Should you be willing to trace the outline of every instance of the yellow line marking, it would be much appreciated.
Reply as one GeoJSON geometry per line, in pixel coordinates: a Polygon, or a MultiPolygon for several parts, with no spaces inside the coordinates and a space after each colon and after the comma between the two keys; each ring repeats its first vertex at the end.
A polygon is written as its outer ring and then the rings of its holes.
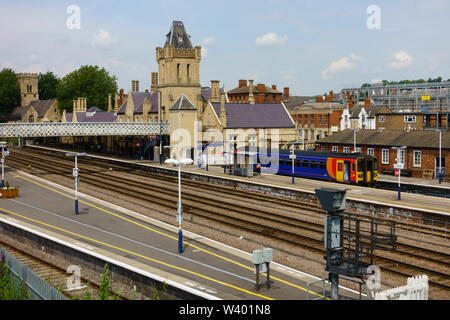
{"type": "MultiPolygon", "coordinates": [[[[178,241],[178,238],[157,230],[151,228],[140,223],[134,221],[122,216],[104,209],[92,204],[79,199],[78,201],[94,208],[101,211],[114,216],[118,218],[139,226],[148,230],[175,240],[178,241]]],[[[202,248],[188,242],[187,245],[211,255],[249,270],[253,271],[254,269],[250,267],[215,253],[202,248]]],[[[57,193],[68,198],[75,199],[75,198],[62,192],[50,187],[29,179],[18,174],[10,172],[15,176],[37,185],[57,193]]],[[[308,290],[300,286],[274,276],[271,276],[271,279],[276,280],[306,292],[308,290]]],[[[324,297],[322,295],[312,291],[309,292],[320,297],[324,297]]],[[[265,273],[262,274],[265,275],[265,273]]]]}
{"type": "Polygon", "coordinates": [[[269,300],[275,300],[269,297],[252,292],[245,289],[241,288],[235,286],[224,282],[195,272],[157,260],[129,250],[118,247],[107,243],[84,236],[64,229],[59,227],[54,226],[38,220],[30,218],[3,208],[0,208],[0,210],[10,214],[42,225],[82,238],[111,248],[134,255],[153,262],[161,264],[168,267],[188,273],[192,274],[199,277],[215,282],[252,295],[269,300]]]}

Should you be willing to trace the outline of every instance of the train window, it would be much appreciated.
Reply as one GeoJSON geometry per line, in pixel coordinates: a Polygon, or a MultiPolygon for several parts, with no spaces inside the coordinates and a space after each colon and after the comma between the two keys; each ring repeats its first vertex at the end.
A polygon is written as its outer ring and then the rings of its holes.
{"type": "Polygon", "coordinates": [[[296,167],[300,167],[300,160],[299,159],[295,159],[294,162],[294,166],[296,167]]]}
{"type": "Polygon", "coordinates": [[[285,158],[279,158],[279,164],[280,166],[284,166],[285,164],[285,158]]]}
{"type": "Polygon", "coordinates": [[[357,162],[357,170],[360,171],[364,171],[364,159],[358,159],[357,162]]]}
{"type": "Polygon", "coordinates": [[[310,161],[306,160],[302,160],[301,165],[302,168],[308,168],[309,166],[308,162],[310,161]]]}
{"type": "Polygon", "coordinates": [[[351,167],[351,171],[354,172],[355,172],[355,163],[353,162],[351,167]]]}
{"type": "Polygon", "coordinates": [[[319,164],[319,169],[324,170],[326,169],[326,162],[324,161],[320,161],[319,164]]]}
{"type": "Polygon", "coordinates": [[[373,158],[373,170],[376,171],[378,170],[378,165],[377,158],[373,158]]]}
{"type": "Polygon", "coordinates": [[[310,164],[310,168],[315,169],[317,169],[318,165],[318,161],[316,160],[311,160],[310,164]]]}

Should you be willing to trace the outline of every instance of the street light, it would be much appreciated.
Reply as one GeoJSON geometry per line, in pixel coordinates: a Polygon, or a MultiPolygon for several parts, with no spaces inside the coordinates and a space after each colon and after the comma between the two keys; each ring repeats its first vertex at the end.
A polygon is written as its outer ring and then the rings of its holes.
{"type": "Polygon", "coordinates": [[[78,187],[79,175],[79,170],[77,166],[77,158],[82,156],[86,156],[86,153],[69,153],[71,152],[64,154],[67,156],[71,156],[75,157],[75,166],[73,170],[74,181],[75,191],[75,214],[78,214],[78,190],[77,192],[78,187]]]}
{"type": "MultiPolygon", "coordinates": [[[[400,159],[400,153],[397,151],[396,165],[395,163],[393,168],[398,169],[398,200],[401,200],[401,184],[400,180],[401,174],[401,170],[404,169],[404,153],[403,155],[403,159],[400,159]]],[[[403,146],[401,147],[393,147],[393,149],[398,150],[403,150],[407,148],[407,146],[403,146]]]]}
{"type": "Polygon", "coordinates": [[[182,212],[181,191],[181,164],[188,165],[192,164],[193,160],[189,158],[178,160],[180,161],[173,159],[170,158],[164,161],[166,162],[164,163],[176,165],[178,166],[178,194],[177,215],[177,221],[179,225],[178,238],[178,253],[182,253],[183,251],[182,240],[182,212]]]}
{"type": "Polygon", "coordinates": [[[2,151],[2,156],[1,160],[2,170],[1,187],[2,188],[6,187],[5,186],[4,172],[5,160],[5,156],[7,156],[9,154],[8,151],[5,151],[6,145],[7,144],[5,141],[1,141],[0,143],[0,147],[2,151]]]}

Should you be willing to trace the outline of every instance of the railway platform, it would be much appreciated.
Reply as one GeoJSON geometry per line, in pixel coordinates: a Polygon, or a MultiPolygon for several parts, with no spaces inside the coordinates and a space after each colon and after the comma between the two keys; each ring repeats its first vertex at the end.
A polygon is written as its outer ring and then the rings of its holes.
{"type": "MultiPolygon", "coordinates": [[[[445,220],[450,219],[450,198],[437,197],[405,192],[401,192],[401,200],[397,199],[398,194],[397,191],[388,190],[336,183],[310,179],[299,178],[295,177],[293,185],[291,176],[284,176],[268,174],[263,173],[259,176],[255,176],[250,178],[239,176],[234,176],[223,172],[223,166],[209,166],[208,171],[195,165],[182,167],[182,172],[190,172],[202,175],[207,175],[236,182],[242,181],[247,182],[262,188],[271,187],[281,188],[287,190],[291,190],[314,194],[314,189],[323,187],[334,188],[341,188],[347,190],[347,199],[356,201],[361,204],[360,208],[364,210],[372,210],[374,205],[384,206],[403,212],[402,214],[410,215],[409,211],[421,212],[431,216],[426,218],[435,219],[439,220],[441,216],[445,220]]],[[[160,167],[175,170],[173,165],[155,163],[147,160],[137,160],[125,159],[108,155],[94,154],[87,153],[88,156],[101,159],[109,159],[120,162],[138,164],[143,166],[160,167]]],[[[408,177],[401,177],[401,184],[422,184],[433,187],[442,189],[450,193],[450,183],[446,182],[439,184],[437,180],[425,180],[408,177]]],[[[29,146],[33,148],[44,149],[51,151],[64,152],[68,150],[43,146],[29,146]]],[[[392,177],[381,175],[381,180],[386,181],[390,181],[392,177]]]]}
{"type": "MultiPolygon", "coordinates": [[[[206,238],[190,232],[184,231],[184,253],[177,254],[177,227],[158,221],[147,216],[103,201],[84,194],[79,194],[79,215],[74,214],[74,191],[65,187],[11,168],[7,168],[7,177],[10,185],[20,187],[20,197],[12,199],[0,199],[0,220],[4,223],[12,223],[35,231],[42,235],[58,239],[93,254],[101,254],[118,263],[136,269],[140,269],[164,279],[181,290],[187,290],[203,299],[248,300],[306,300],[306,284],[318,280],[318,278],[275,262],[271,262],[271,288],[261,287],[259,291],[255,290],[255,278],[251,254],[206,238]]],[[[321,298],[321,288],[314,286],[309,294],[314,298],[321,298]]],[[[343,294],[356,297],[356,292],[342,288],[343,294]]],[[[266,281],[266,276],[260,276],[261,282],[266,281]]]]}

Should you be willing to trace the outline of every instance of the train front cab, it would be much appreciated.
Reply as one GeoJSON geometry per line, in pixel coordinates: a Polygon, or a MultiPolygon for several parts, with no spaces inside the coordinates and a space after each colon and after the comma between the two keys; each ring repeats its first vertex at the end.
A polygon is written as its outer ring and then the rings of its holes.
{"type": "Polygon", "coordinates": [[[371,157],[361,157],[357,159],[357,168],[356,183],[361,184],[373,186],[375,185],[378,179],[377,164],[377,158],[371,157]]]}

